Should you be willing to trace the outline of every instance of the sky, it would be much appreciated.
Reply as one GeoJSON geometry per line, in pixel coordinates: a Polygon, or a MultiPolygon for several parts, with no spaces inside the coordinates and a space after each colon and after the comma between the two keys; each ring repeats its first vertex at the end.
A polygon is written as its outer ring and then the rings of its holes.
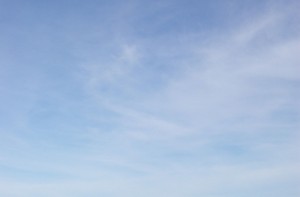
{"type": "Polygon", "coordinates": [[[163,0],[159,1],[141,0],[0,0],[0,196],[11,197],[142,197],[261,197],[265,196],[280,197],[300,197],[300,55],[300,2],[296,0],[210,0],[163,0]]]}

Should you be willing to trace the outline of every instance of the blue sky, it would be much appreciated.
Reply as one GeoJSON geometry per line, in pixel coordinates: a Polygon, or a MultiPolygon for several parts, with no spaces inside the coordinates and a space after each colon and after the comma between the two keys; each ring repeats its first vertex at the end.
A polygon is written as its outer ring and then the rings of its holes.
{"type": "Polygon", "coordinates": [[[299,127],[300,99],[300,54],[300,4],[298,0],[248,1],[195,0],[180,1],[172,0],[152,1],[144,0],[112,1],[80,0],[27,1],[17,0],[0,0],[0,196],[11,197],[33,197],[37,196],[76,197],[96,196],[113,197],[167,197],[251,197],[255,196],[290,197],[299,197],[300,171],[299,127]]]}

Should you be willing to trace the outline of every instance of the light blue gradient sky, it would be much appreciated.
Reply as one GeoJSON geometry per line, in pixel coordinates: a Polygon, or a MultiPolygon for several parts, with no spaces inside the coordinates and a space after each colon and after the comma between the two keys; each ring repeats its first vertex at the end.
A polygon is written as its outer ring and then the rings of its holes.
{"type": "Polygon", "coordinates": [[[95,196],[112,197],[263,197],[300,197],[300,191],[299,106],[300,94],[300,2],[296,0],[250,1],[192,0],[180,1],[172,0],[154,1],[146,0],[112,1],[80,0],[0,0],[0,196],[9,197],[91,197],[95,196]]]}

